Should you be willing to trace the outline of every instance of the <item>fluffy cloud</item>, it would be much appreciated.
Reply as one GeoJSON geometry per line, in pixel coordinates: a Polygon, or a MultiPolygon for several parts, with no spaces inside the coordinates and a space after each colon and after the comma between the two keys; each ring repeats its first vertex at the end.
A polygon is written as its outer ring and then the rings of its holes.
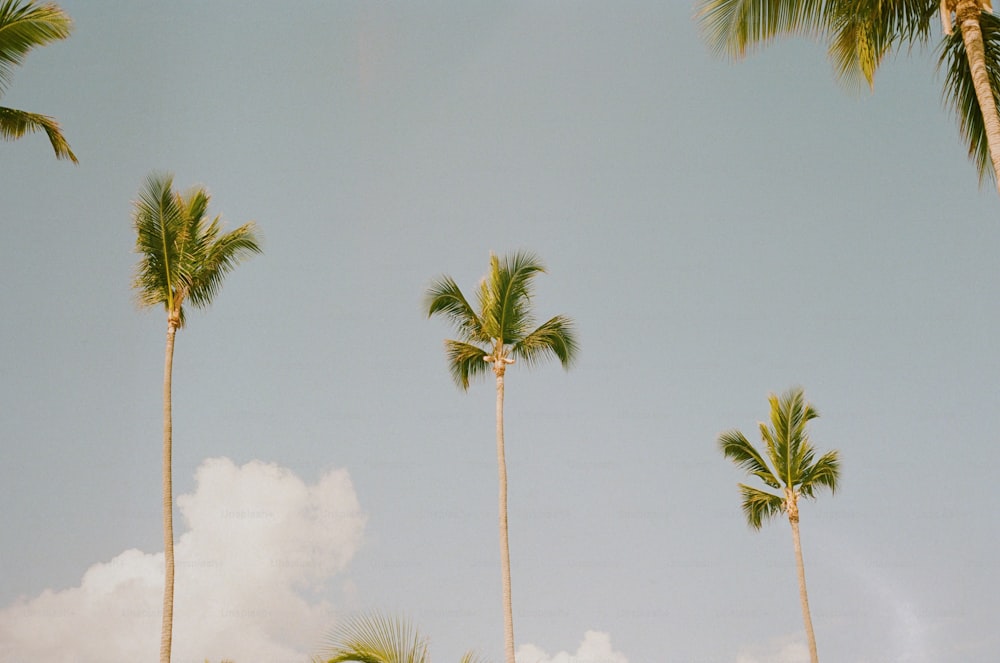
{"type": "Polygon", "coordinates": [[[536,646],[529,644],[521,645],[518,649],[515,656],[517,663],[628,663],[626,657],[620,652],[613,651],[609,634],[596,631],[586,631],[583,640],[576,653],[560,652],[554,655],[550,656],[536,646]]]}
{"type": "MultiPolygon", "coordinates": [[[[311,486],[286,469],[256,461],[238,467],[227,458],[207,459],[196,472],[196,491],[176,499],[186,529],[175,544],[174,662],[199,663],[229,659],[267,663],[301,662],[333,619],[330,604],[309,595],[345,568],[361,544],[365,521],[347,470],[330,470],[311,486]]],[[[163,556],[129,549],[108,562],[96,564],[86,572],[79,587],[58,591],[49,590],[0,610],[0,660],[13,663],[60,660],[81,663],[132,663],[139,660],[157,660],[159,645],[163,583],[163,556]]]]}
{"type": "Polygon", "coordinates": [[[809,663],[809,654],[807,645],[801,636],[791,635],[772,639],[765,645],[761,646],[743,647],[737,657],[737,663],[809,663]]]}

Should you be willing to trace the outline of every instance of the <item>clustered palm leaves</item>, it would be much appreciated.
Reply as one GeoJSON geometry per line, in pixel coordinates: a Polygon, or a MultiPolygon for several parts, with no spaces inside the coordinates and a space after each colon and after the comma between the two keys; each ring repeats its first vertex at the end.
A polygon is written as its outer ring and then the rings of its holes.
{"type": "MultiPolygon", "coordinates": [[[[19,0],[3,0],[0,4],[0,96],[6,91],[13,75],[14,68],[22,64],[27,54],[36,47],[67,38],[72,28],[71,19],[56,5],[51,3],[41,4],[19,0]]],[[[58,122],[49,116],[0,106],[0,136],[7,140],[15,140],[28,133],[42,130],[46,133],[57,157],[78,162],[63,135],[58,122]]]]}
{"type": "MultiPolygon", "coordinates": [[[[429,663],[427,638],[422,635],[406,619],[375,613],[352,616],[340,624],[328,635],[326,645],[322,654],[313,658],[313,663],[429,663]]],[[[470,651],[461,656],[460,663],[485,663],[474,652],[470,651]]]]}
{"type": "Polygon", "coordinates": [[[160,655],[161,663],[169,663],[171,654],[174,576],[172,511],[172,368],[175,334],[185,323],[185,302],[200,308],[208,306],[221,287],[224,277],[245,258],[261,251],[253,222],[223,233],[219,216],[209,220],[206,214],[210,198],[205,188],[195,187],[185,195],[174,192],[172,176],[154,173],[148,177],[133,207],[132,220],[137,235],[136,252],[142,255],[137,266],[133,286],[138,292],[139,304],[146,307],[162,305],[167,312],[167,337],[165,355],[163,394],[163,513],[165,556],[165,576],[160,655]]]}
{"type": "Polygon", "coordinates": [[[851,86],[864,81],[872,87],[875,72],[888,54],[900,48],[928,44],[935,15],[942,26],[939,66],[945,68],[944,97],[957,114],[961,135],[967,144],[970,157],[977,166],[981,183],[993,178],[1000,190],[1000,115],[997,110],[1000,85],[1000,22],[992,12],[991,0],[698,0],[698,16],[708,41],[718,51],[737,58],[781,35],[798,34],[825,39],[837,78],[851,86]]]}
{"type": "Polygon", "coordinates": [[[554,355],[567,369],[573,361],[577,347],[572,321],[564,315],[557,315],[536,327],[531,307],[533,277],[545,271],[539,257],[527,252],[517,252],[503,258],[491,254],[489,271],[480,283],[477,293],[478,309],[473,309],[451,276],[442,276],[433,283],[427,292],[426,303],[429,316],[442,315],[455,325],[460,340],[445,340],[445,348],[452,377],[460,388],[467,390],[473,377],[484,376],[490,368],[496,377],[497,400],[496,411],[499,500],[499,521],[506,663],[514,663],[514,643],[507,516],[507,481],[503,427],[504,376],[507,366],[520,359],[530,366],[554,355]]]}
{"type": "Polygon", "coordinates": [[[765,522],[785,513],[791,526],[797,565],[802,609],[812,663],[819,661],[808,603],[800,542],[798,501],[800,497],[815,498],[817,492],[825,488],[834,493],[838,486],[840,466],[838,451],[831,451],[817,457],[806,430],[807,423],[819,416],[814,407],[806,402],[802,388],[792,388],[780,397],[772,394],[769,398],[770,408],[770,423],[760,423],[758,428],[766,450],[762,455],[739,430],[732,430],[721,434],[717,441],[723,454],[751,476],[755,477],[777,493],[740,483],[739,487],[744,515],[750,527],[758,531],[765,522]]]}

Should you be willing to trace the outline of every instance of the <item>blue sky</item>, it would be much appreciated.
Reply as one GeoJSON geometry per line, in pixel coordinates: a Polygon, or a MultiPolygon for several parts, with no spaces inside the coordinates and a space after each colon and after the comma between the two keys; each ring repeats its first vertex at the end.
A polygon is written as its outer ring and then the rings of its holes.
{"type": "Polygon", "coordinates": [[[190,641],[232,649],[190,652],[191,660],[238,655],[248,639],[273,662],[315,651],[317,634],[343,614],[373,608],[406,613],[431,637],[434,660],[454,660],[470,646],[498,661],[502,652],[492,385],[482,382],[463,394],[449,380],[441,343],[451,330],[421,311],[422,292],[435,276],[448,272],[468,292],[486,270],[490,251],[534,250],[548,266],[535,301],[540,318],[564,312],[578,323],[582,354],[574,369],[514,367],[508,374],[506,412],[515,629],[526,660],[732,662],[805,660],[789,527],[780,521],[755,534],[742,522],[736,485],[742,476],[715,450],[716,435],[733,427],[752,435],[767,412],[767,395],[800,383],[822,415],[811,428],[815,445],[842,453],[843,490],[802,507],[803,548],[820,654],[834,661],[989,661],[1000,646],[991,618],[1000,610],[993,469],[998,459],[997,247],[1000,243],[1000,202],[989,185],[981,190],[941,96],[932,49],[892,58],[879,73],[873,94],[850,95],[834,82],[821,45],[785,40],[736,65],[714,57],[701,40],[688,3],[264,3],[102,3],[61,1],[76,23],[71,39],[34,52],[15,77],[2,103],[58,117],[81,165],[57,162],[41,135],[0,144],[0,178],[4,182],[0,354],[0,480],[8,504],[0,513],[0,645],[20,656],[41,656],[33,618],[70,652],[95,632],[142,634],[135,611],[86,612],[87,591],[143,585],[136,605],[154,595],[155,556],[160,551],[160,395],[165,316],[133,304],[131,203],[149,171],[172,171],[180,188],[203,183],[229,225],[257,220],[266,251],[233,272],[211,310],[192,313],[177,342],[174,379],[175,495],[186,495],[189,539],[188,582],[214,588],[216,605],[191,595],[190,641]],[[256,598],[239,591],[248,576],[261,584],[256,598]],[[275,518],[224,518],[226,513],[273,513],[275,518]]]}

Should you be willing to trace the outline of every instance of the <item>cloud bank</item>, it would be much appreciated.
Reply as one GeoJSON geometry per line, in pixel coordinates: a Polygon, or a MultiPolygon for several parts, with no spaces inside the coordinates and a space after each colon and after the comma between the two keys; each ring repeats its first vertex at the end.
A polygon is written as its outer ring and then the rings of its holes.
{"type": "MultiPolygon", "coordinates": [[[[239,467],[227,458],[205,460],[197,470],[195,492],[176,499],[186,529],[175,545],[174,663],[199,663],[229,659],[267,663],[302,662],[333,620],[332,605],[311,595],[347,566],[362,542],[365,520],[347,470],[331,470],[309,486],[289,470],[256,460],[239,467]]],[[[71,661],[75,663],[126,663],[158,659],[163,585],[163,552],[152,554],[133,549],[88,569],[78,587],[57,591],[49,590],[0,610],[0,659],[9,663],[44,661],[71,661]]]]}
{"type": "Polygon", "coordinates": [[[564,651],[551,656],[536,646],[529,644],[521,645],[516,652],[515,657],[517,663],[628,663],[626,657],[620,652],[613,651],[609,634],[602,632],[589,630],[585,632],[584,639],[574,655],[564,651]]]}

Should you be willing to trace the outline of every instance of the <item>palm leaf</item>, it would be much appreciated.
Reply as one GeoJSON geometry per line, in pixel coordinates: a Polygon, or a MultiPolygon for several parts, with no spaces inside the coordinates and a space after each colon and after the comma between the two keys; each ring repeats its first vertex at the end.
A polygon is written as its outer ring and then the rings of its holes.
{"type": "Polygon", "coordinates": [[[468,302],[454,280],[448,276],[442,276],[435,280],[428,289],[425,298],[425,306],[429,317],[439,314],[444,316],[455,325],[463,339],[467,341],[488,342],[490,337],[484,334],[484,326],[478,315],[468,302]]]}
{"type": "Polygon", "coordinates": [[[198,248],[200,259],[192,276],[192,285],[188,297],[194,306],[202,308],[208,305],[221,288],[224,277],[246,258],[262,252],[254,222],[247,223],[227,233],[221,234],[220,222],[216,217],[201,236],[198,248]]]}
{"type": "Polygon", "coordinates": [[[810,498],[814,498],[816,490],[821,487],[827,488],[835,494],[839,486],[840,463],[838,452],[834,450],[826,453],[813,464],[808,465],[802,475],[799,489],[802,494],[810,498]]]}
{"type": "Polygon", "coordinates": [[[58,159],[67,159],[75,163],[79,163],[61,131],[60,126],[56,120],[48,116],[4,107],[0,107],[0,137],[6,140],[16,140],[28,133],[45,131],[58,159]]]}
{"type": "Polygon", "coordinates": [[[781,487],[779,482],[758,452],[742,433],[736,430],[732,430],[721,434],[718,439],[718,445],[724,456],[733,461],[737,466],[750,474],[759,478],[770,487],[777,489],[781,487]]]}
{"type": "Polygon", "coordinates": [[[574,324],[572,320],[565,316],[559,315],[550,319],[526,336],[513,346],[512,353],[515,357],[522,359],[530,366],[537,364],[541,359],[550,354],[555,355],[560,361],[563,367],[568,369],[575,357],[578,348],[575,336],[574,324]]]}
{"type": "Polygon", "coordinates": [[[739,484],[739,488],[742,499],[742,509],[749,526],[756,530],[760,530],[764,523],[782,513],[784,499],[780,496],[751,487],[744,484],[739,484]]]}
{"type": "Polygon", "coordinates": [[[133,226],[137,233],[136,252],[142,256],[136,268],[133,286],[137,291],[139,304],[143,306],[163,305],[169,312],[172,308],[175,291],[179,284],[179,265],[182,259],[177,249],[183,230],[183,212],[172,190],[172,176],[154,172],[147,177],[138,198],[133,204],[133,226]]]}
{"type": "Polygon", "coordinates": [[[0,6],[0,94],[6,91],[15,67],[22,64],[26,55],[34,48],[68,37],[72,29],[72,20],[55,3],[49,3],[38,5],[32,2],[25,3],[20,0],[4,0],[0,6]]]}
{"type": "MultiPolygon", "coordinates": [[[[961,135],[967,144],[969,157],[976,166],[981,186],[995,180],[985,127],[959,26],[950,36],[945,36],[940,45],[939,53],[938,70],[946,70],[942,96],[945,104],[951,107],[957,118],[961,135]]],[[[1000,18],[990,13],[982,12],[980,18],[987,72],[994,97],[1000,108],[1000,36],[1000,18]]]]}
{"type": "Polygon", "coordinates": [[[408,621],[401,618],[389,617],[378,612],[349,618],[331,632],[327,639],[326,650],[318,660],[328,663],[427,663],[427,642],[408,621]]]}
{"type": "Polygon", "coordinates": [[[480,290],[481,308],[484,318],[490,319],[487,328],[495,330],[494,338],[502,339],[504,344],[515,344],[522,340],[534,322],[530,307],[530,302],[532,295],[532,278],[537,274],[546,271],[541,262],[534,254],[527,252],[518,252],[501,260],[495,255],[491,253],[491,269],[485,287],[480,290]]]}
{"type": "Polygon", "coordinates": [[[486,360],[487,352],[481,348],[471,344],[453,340],[445,340],[445,349],[449,364],[449,369],[453,379],[462,390],[467,390],[472,379],[487,373],[491,366],[486,360]]]}
{"type": "Polygon", "coordinates": [[[725,54],[734,59],[742,58],[752,49],[765,45],[777,36],[793,33],[817,36],[822,28],[830,0],[700,0],[696,17],[701,26],[706,40],[717,53],[725,54]]]}

